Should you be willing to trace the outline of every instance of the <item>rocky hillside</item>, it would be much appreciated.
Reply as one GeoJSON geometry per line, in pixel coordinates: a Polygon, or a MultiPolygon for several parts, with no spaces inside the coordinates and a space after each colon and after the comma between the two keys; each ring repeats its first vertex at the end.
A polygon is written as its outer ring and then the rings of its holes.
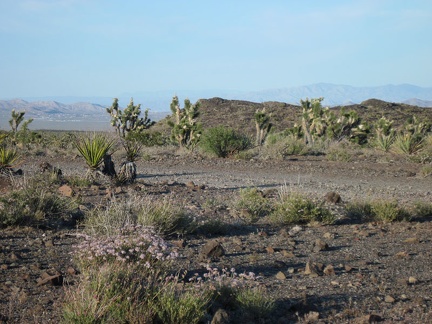
{"type": "MultiPolygon", "coordinates": [[[[255,131],[254,118],[254,113],[259,109],[265,108],[272,116],[271,120],[274,126],[274,130],[281,131],[291,126],[301,118],[302,107],[280,102],[269,102],[259,103],[246,101],[230,100],[220,98],[200,99],[200,115],[199,120],[205,128],[221,125],[241,130],[245,133],[253,135],[255,131]]],[[[400,103],[391,103],[375,99],[370,99],[357,104],[343,106],[348,110],[356,110],[363,120],[371,123],[383,116],[387,118],[395,121],[395,125],[401,125],[410,117],[415,115],[422,119],[432,121],[432,108],[423,108],[400,103]]],[[[169,132],[166,121],[167,118],[162,120],[155,126],[155,130],[165,132],[169,132]]],[[[342,106],[330,108],[336,111],[340,110],[342,106]]]]}

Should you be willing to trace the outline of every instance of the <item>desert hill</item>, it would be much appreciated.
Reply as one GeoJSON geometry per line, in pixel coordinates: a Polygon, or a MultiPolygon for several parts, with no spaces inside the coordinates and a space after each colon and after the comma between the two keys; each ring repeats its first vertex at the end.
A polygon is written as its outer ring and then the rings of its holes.
{"type": "MultiPolygon", "coordinates": [[[[229,100],[216,97],[208,99],[200,99],[200,114],[198,121],[202,123],[204,129],[221,125],[234,128],[252,136],[255,132],[254,115],[257,110],[265,108],[266,112],[271,114],[271,120],[275,131],[281,131],[291,126],[301,118],[302,108],[297,105],[293,105],[285,103],[272,101],[260,103],[238,100],[229,100]]],[[[432,123],[432,108],[423,108],[401,103],[393,103],[375,99],[369,99],[358,104],[354,104],[345,106],[337,106],[330,109],[338,111],[344,107],[347,110],[355,110],[365,122],[372,123],[383,116],[387,118],[395,121],[395,126],[403,125],[406,120],[412,116],[416,116],[422,120],[426,120],[432,123]]],[[[154,129],[165,133],[170,131],[167,125],[167,120],[173,116],[168,116],[156,124],[154,129]]]]}

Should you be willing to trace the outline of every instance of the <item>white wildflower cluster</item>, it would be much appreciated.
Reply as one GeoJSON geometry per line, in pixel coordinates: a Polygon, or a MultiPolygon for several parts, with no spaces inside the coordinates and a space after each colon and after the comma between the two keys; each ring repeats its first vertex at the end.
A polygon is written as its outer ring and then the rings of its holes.
{"type": "Polygon", "coordinates": [[[103,238],[86,235],[84,236],[85,240],[80,243],[76,248],[78,255],[86,260],[109,261],[131,262],[151,267],[152,262],[178,258],[178,252],[162,238],[155,233],[152,227],[146,227],[138,225],[124,228],[121,233],[113,236],[103,238]]]}
{"type": "Polygon", "coordinates": [[[242,273],[237,273],[235,268],[228,269],[224,268],[221,270],[217,268],[213,268],[207,265],[206,270],[208,271],[201,276],[196,272],[188,281],[193,282],[199,285],[205,282],[208,283],[215,283],[221,286],[240,287],[245,285],[245,283],[261,279],[261,276],[256,276],[254,272],[242,273]]]}

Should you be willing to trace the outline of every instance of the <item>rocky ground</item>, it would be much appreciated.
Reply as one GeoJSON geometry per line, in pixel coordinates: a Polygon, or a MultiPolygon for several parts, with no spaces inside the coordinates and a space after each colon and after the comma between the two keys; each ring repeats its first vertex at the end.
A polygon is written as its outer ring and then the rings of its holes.
{"type": "MultiPolygon", "coordinates": [[[[94,186],[78,190],[84,201],[92,204],[105,203],[110,196],[121,197],[132,193],[140,195],[165,195],[179,200],[197,220],[219,219],[226,225],[217,233],[203,233],[172,238],[173,243],[179,246],[182,256],[178,265],[192,273],[202,273],[207,265],[219,268],[235,268],[237,272],[253,272],[260,278],[256,281],[277,299],[276,310],[265,323],[311,322],[338,323],[352,322],[367,323],[374,321],[412,323],[432,323],[432,278],[431,219],[415,219],[409,222],[387,224],[377,223],[362,223],[346,217],[344,206],[347,202],[379,198],[396,200],[403,204],[417,202],[432,203],[431,177],[421,177],[419,173],[421,166],[398,158],[362,157],[352,162],[331,162],[322,157],[297,157],[283,161],[236,160],[212,159],[167,153],[138,163],[139,178],[136,183],[127,187],[111,188],[106,185],[94,186]],[[269,194],[282,186],[321,200],[330,191],[339,193],[343,201],[336,205],[326,203],[338,216],[338,223],[328,226],[296,226],[278,227],[269,225],[265,220],[253,225],[244,225],[230,209],[230,203],[236,196],[240,188],[257,187],[269,194]],[[212,255],[208,249],[208,244],[223,247],[223,253],[212,255]]],[[[70,252],[79,239],[80,228],[20,228],[0,229],[0,323],[44,323],[60,321],[65,287],[77,281],[77,270],[72,260],[70,252]]],[[[85,165],[80,159],[60,159],[50,163],[63,170],[64,175],[84,173],[85,165]]],[[[48,159],[41,157],[26,162],[22,167],[28,175],[37,172],[39,163],[48,159]]],[[[9,189],[7,181],[3,179],[0,185],[2,194],[9,189]]]]}

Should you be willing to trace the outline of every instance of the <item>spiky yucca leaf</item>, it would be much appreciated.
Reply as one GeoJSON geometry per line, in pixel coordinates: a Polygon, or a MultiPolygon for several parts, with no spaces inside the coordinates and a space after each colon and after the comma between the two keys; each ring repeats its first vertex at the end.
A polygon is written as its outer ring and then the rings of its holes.
{"type": "Polygon", "coordinates": [[[8,168],[12,168],[14,164],[18,160],[19,156],[18,152],[14,149],[10,149],[5,147],[0,147],[0,170],[3,170],[8,168]]]}
{"type": "Polygon", "coordinates": [[[419,136],[418,135],[418,134],[404,133],[406,134],[398,134],[395,139],[393,144],[394,148],[394,152],[402,154],[410,155],[414,154],[422,150],[423,146],[423,137],[419,136]]]}
{"type": "Polygon", "coordinates": [[[141,144],[136,140],[127,140],[122,143],[122,144],[126,152],[126,158],[128,162],[134,162],[139,158],[140,152],[142,148],[142,144],[141,144]]]}
{"type": "Polygon", "coordinates": [[[79,152],[84,158],[86,163],[91,170],[97,170],[103,162],[104,157],[113,146],[115,141],[107,139],[105,136],[98,134],[92,135],[94,136],[78,139],[73,143],[79,152]]]}

